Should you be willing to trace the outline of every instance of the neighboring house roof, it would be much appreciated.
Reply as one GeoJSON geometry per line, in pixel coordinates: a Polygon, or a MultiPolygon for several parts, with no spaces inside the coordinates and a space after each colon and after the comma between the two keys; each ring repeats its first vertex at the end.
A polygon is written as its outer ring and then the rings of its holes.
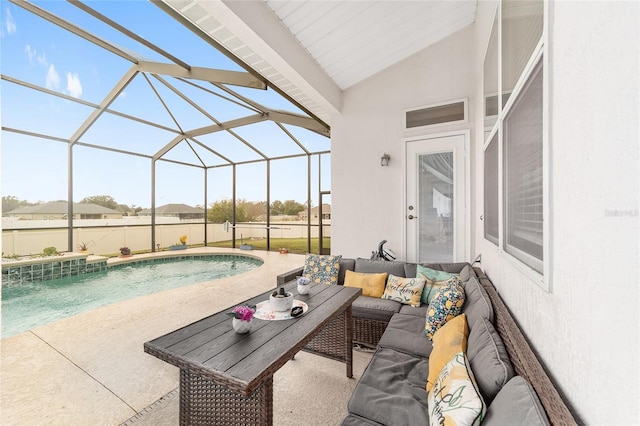
{"type": "Polygon", "coordinates": [[[127,212],[125,213],[133,212],[133,210],[128,206],[124,204],[118,204],[118,205],[117,209],[122,212],[127,212]]]}
{"type": "MultiPolygon", "coordinates": [[[[331,213],[331,205],[324,203],[322,205],[322,212],[323,214],[327,214],[331,213]]],[[[319,211],[319,206],[317,206],[311,208],[311,213],[318,213],[319,211]]],[[[302,213],[306,213],[306,210],[304,210],[300,212],[302,213]]]]}
{"type": "MultiPolygon", "coordinates": [[[[184,204],[169,204],[165,205],[156,207],[156,215],[166,215],[189,214],[204,214],[204,209],[194,207],[184,204]]],[[[151,209],[143,209],[137,214],[142,215],[151,215],[151,209]]]]}
{"type": "MultiPolygon", "coordinates": [[[[42,204],[33,205],[33,206],[20,207],[6,213],[11,215],[20,214],[64,214],[68,213],[68,203],[65,201],[55,201],[42,204]]],[[[81,203],[73,203],[74,214],[122,214],[122,212],[95,204],[81,203]]]]}

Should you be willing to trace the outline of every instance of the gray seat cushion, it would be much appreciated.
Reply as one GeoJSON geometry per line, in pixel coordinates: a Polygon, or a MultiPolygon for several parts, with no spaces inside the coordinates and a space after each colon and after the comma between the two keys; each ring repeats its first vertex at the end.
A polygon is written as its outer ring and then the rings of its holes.
{"type": "Polygon", "coordinates": [[[359,258],[355,260],[355,272],[366,273],[379,273],[386,272],[386,273],[401,277],[405,277],[405,272],[404,268],[405,262],[376,260],[359,258]]]}
{"type": "Polygon", "coordinates": [[[341,426],[358,426],[365,425],[363,426],[374,425],[381,425],[380,423],[351,414],[350,414],[341,422],[341,426]]]}
{"type": "Polygon", "coordinates": [[[360,296],[352,303],[352,316],[357,317],[383,321],[389,321],[395,313],[399,312],[401,305],[399,302],[395,301],[364,296],[360,296]]]}
{"type": "Polygon", "coordinates": [[[382,348],[377,350],[356,386],[348,405],[349,413],[387,425],[429,425],[428,415],[427,396],[425,386],[428,373],[428,361],[386,348],[382,348]]]}
{"type": "Polygon", "coordinates": [[[462,312],[467,315],[467,320],[470,332],[474,327],[475,323],[480,319],[486,319],[493,323],[494,319],[494,313],[492,305],[488,295],[486,291],[475,277],[471,277],[468,281],[464,282],[463,285],[465,292],[465,304],[462,312]]]}
{"type": "Polygon", "coordinates": [[[409,305],[402,305],[399,312],[401,314],[410,315],[420,317],[425,321],[427,312],[428,304],[422,304],[418,307],[413,307],[409,305]]]}
{"type": "Polygon", "coordinates": [[[397,314],[392,317],[378,344],[378,348],[390,348],[407,354],[424,358],[428,358],[433,348],[432,343],[424,334],[425,322],[425,317],[419,317],[411,315],[397,314]]]}
{"type": "Polygon", "coordinates": [[[529,383],[523,378],[519,376],[515,376],[502,388],[488,408],[482,426],[489,426],[518,425],[521,426],[548,426],[550,423],[537,395],[529,383]]]}
{"type": "Polygon", "coordinates": [[[497,394],[502,388],[514,375],[514,371],[508,353],[504,344],[491,322],[485,319],[480,319],[470,331],[467,344],[467,354],[471,368],[483,398],[487,405],[491,403],[497,394]]]}

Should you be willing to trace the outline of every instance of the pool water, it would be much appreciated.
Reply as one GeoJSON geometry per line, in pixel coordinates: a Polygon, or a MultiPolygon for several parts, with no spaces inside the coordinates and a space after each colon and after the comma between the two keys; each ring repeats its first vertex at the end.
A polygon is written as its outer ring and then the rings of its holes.
{"type": "Polygon", "coordinates": [[[113,303],[170,289],[234,275],[252,270],[263,264],[262,260],[243,256],[209,255],[184,259],[177,259],[160,263],[148,263],[140,262],[102,271],[53,280],[32,283],[14,284],[2,287],[2,339],[36,327],[86,311],[113,303]]]}

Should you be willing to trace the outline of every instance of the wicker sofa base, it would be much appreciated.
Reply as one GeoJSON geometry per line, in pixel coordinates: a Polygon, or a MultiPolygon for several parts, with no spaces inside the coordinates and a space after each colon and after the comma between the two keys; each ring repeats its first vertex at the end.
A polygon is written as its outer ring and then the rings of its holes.
{"type": "Polygon", "coordinates": [[[354,329],[353,342],[359,344],[372,348],[376,348],[377,345],[388,324],[388,321],[375,320],[367,318],[357,317],[353,317],[353,325],[354,329]]]}
{"type": "Polygon", "coordinates": [[[273,425],[273,377],[268,378],[248,397],[243,396],[229,390],[225,387],[185,370],[181,370],[180,377],[180,424],[184,426],[189,425],[238,425],[242,424],[251,425],[273,425]]]}

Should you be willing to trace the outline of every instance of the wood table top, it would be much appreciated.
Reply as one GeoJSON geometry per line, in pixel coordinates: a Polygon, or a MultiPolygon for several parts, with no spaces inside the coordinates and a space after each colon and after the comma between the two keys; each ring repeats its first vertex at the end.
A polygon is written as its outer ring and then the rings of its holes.
{"type": "MultiPolygon", "coordinates": [[[[361,289],[336,285],[314,284],[308,295],[300,295],[296,292],[294,283],[284,287],[294,294],[295,299],[305,302],[310,309],[302,316],[294,319],[269,321],[253,318],[250,333],[238,334],[233,330],[231,318],[227,315],[236,305],[160,337],[144,344],[144,351],[175,366],[200,374],[203,377],[248,397],[267,378],[271,376],[300,350],[333,319],[346,310],[361,293],[361,289]]],[[[255,305],[270,298],[271,290],[240,304],[255,305]]]]}

